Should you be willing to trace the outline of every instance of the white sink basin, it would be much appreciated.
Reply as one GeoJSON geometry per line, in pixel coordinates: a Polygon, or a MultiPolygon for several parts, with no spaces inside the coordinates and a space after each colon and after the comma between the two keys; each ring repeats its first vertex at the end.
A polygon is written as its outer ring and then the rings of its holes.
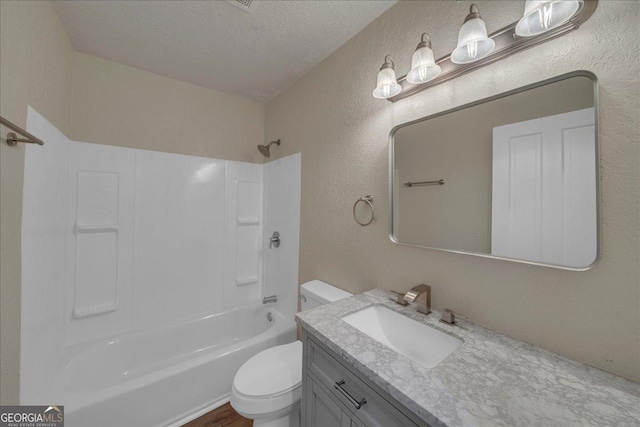
{"type": "Polygon", "coordinates": [[[418,322],[383,306],[373,306],[341,318],[346,322],[367,335],[393,350],[400,353],[427,368],[434,368],[462,344],[461,340],[418,322]]]}

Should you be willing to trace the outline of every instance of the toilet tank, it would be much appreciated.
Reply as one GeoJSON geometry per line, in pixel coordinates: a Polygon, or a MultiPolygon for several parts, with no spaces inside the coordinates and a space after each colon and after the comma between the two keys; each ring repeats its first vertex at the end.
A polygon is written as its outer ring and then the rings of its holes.
{"type": "Polygon", "coordinates": [[[302,311],[308,310],[319,306],[352,296],[353,294],[337,288],[319,280],[314,280],[302,284],[300,292],[301,306],[302,311]]]}

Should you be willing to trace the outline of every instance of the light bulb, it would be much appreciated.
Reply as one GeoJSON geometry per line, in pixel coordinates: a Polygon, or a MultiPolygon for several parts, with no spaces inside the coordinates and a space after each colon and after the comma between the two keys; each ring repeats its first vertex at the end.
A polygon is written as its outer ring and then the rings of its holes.
{"type": "Polygon", "coordinates": [[[517,24],[515,31],[518,36],[528,37],[544,33],[560,26],[572,18],[577,12],[583,4],[583,0],[526,0],[524,15],[517,24]]]}
{"type": "Polygon", "coordinates": [[[411,69],[407,76],[407,81],[412,84],[418,84],[427,82],[433,79],[439,75],[441,71],[441,67],[435,64],[434,55],[431,46],[431,42],[427,33],[423,33],[421,37],[421,41],[417,46],[416,50],[413,55],[411,69]],[[425,42],[425,37],[428,39],[425,42]]]}
{"type": "Polygon", "coordinates": [[[495,44],[494,40],[488,37],[485,23],[481,18],[478,8],[474,3],[470,8],[470,12],[465,19],[464,23],[459,31],[457,48],[451,53],[451,62],[458,64],[464,64],[474,62],[483,58],[492,52],[495,48],[495,44]]]}
{"type": "Polygon", "coordinates": [[[385,62],[381,67],[377,77],[377,82],[376,87],[373,92],[373,97],[380,99],[384,99],[392,97],[400,93],[402,89],[398,83],[394,69],[394,65],[391,56],[387,55],[385,58],[385,62]]]}

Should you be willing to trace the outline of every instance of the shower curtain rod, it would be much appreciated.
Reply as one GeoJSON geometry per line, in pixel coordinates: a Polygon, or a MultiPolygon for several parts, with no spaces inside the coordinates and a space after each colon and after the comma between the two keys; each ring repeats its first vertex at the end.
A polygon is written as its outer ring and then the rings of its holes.
{"type": "Polygon", "coordinates": [[[0,116],[0,124],[5,126],[14,131],[14,132],[8,132],[6,137],[7,145],[12,146],[16,146],[18,142],[27,143],[32,143],[40,145],[44,145],[43,141],[6,119],[0,116]],[[28,139],[19,139],[15,132],[22,135],[28,139]]]}

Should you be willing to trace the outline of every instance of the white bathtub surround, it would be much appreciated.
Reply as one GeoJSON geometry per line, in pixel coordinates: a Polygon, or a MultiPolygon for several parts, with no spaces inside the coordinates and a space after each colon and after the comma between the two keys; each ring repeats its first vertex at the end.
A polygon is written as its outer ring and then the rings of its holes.
{"type": "Polygon", "coordinates": [[[430,425],[435,426],[595,426],[634,426],[640,424],[640,387],[638,383],[583,364],[463,320],[452,326],[439,322],[440,312],[434,312],[427,316],[417,313],[414,305],[403,307],[393,302],[391,293],[377,289],[296,315],[298,322],[311,334],[354,366],[354,372],[369,379],[430,425]],[[373,306],[383,306],[462,340],[463,344],[434,368],[429,369],[361,332],[343,320],[343,317],[373,306]]]}
{"type": "Polygon", "coordinates": [[[236,369],[253,355],[269,347],[295,340],[293,317],[296,308],[299,225],[300,155],[294,155],[270,166],[69,141],[34,110],[29,110],[28,130],[45,140],[45,147],[27,147],[24,185],[21,386],[21,405],[53,401],[66,405],[66,418],[77,425],[90,426],[92,418],[103,425],[167,425],[171,422],[184,422],[210,406],[227,401],[236,369]],[[268,249],[267,222],[279,227],[283,242],[279,249],[268,249]],[[274,205],[267,200],[269,176],[274,186],[292,182],[274,205]],[[279,302],[263,306],[261,298],[276,293],[279,302]],[[151,402],[163,409],[151,416],[146,412],[151,402]],[[267,323],[267,310],[271,311],[275,321],[267,323]],[[149,405],[130,404],[149,398],[149,405]]]}

